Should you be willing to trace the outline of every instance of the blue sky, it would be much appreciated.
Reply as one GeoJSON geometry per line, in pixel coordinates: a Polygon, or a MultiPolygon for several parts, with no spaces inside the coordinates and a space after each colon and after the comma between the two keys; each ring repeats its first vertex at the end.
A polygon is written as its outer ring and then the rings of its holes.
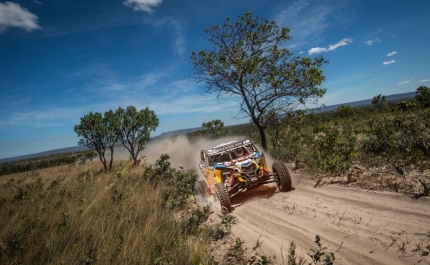
{"type": "Polygon", "coordinates": [[[218,101],[215,95],[205,95],[202,86],[190,81],[193,68],[190,56],[191,51],[211,48],[202,29],[224,22],[228,16],[234,18],[250,10],[254,15],[274,20],[281,26],[290,27],[292,40],[286,46],[296,55],[315,57],[322,54],[330,63],[323,67],[327,80],[323,85],[328,93],[318,102],[330,105],[366,99],[379,94],[387,95],[414,91],[421,85],[430,86],[430,0],[377,0],[296,0],[292,1],[258,0],[221,0],[213,1],[191,0],[110,0],[97,1],[79,0],[46,1],[42,0],[12,1],[0,3],[0,159],[77,145],[78,139],[72,128],[89,112],[102,112],[132,105],[140,109],[148,106],[159,116],[160,124],[154,135],[167,131],[201,126],[203,122],[220,118],[228,125],[247,122],[248,119],[237,120],[238,106],[235,98],[225,97],[218,101]]]}

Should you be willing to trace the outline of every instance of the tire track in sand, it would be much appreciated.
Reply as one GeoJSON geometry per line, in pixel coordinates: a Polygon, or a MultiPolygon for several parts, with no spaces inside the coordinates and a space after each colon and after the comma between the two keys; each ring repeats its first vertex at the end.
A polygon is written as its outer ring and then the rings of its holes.
{"type": "Polygon", "coordinates": [[[294,241],[297,246],[297,253],[307,257],[306,253],[315,248],[315,235],[319,234],[323,245],[331,251],[335,251],[336,260],[334,264],[414,264],[420,262],[430,262],[430,257],[421,257],[416,249],[418,244],[425,246],[430,244],[430,203],[429,199],[413,200],[406,196],[387,192],[374,192],[335,186],[323,186],[315,189],[312,183],[301,181],[292,192],[280,193],[269,187],[261,187],[232,199],[232,203],[238,205],[232,213],[238,218],[238,224],[232,227],[234,235],[243,238],[250,250],[254,246],[258,238],[262,244],[261,249],[266,256],[275,257],[277,263],[282,264],[281,251],[285,261],[289,242],[294,241]]]}

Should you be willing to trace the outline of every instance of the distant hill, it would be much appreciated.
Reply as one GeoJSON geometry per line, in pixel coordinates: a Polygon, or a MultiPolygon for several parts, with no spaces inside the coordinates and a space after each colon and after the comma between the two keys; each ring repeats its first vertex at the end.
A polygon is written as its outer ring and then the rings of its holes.
{"type": "Polygon", "coordinates": [[[47,156],[55,154],[70,153],[76,152],[85,151],[89,150],[89,148],[82,146],[76,146],[74,147],[70,147],[58,149],[37,153],[26,155],[9,158],[0,159],[0,163],[11,162],[40,157],[47,156]]]}
{"type": "MultiPolygon", "coordinates": [[[[17,161],[22,160],[55,154],[76,152],[90,150],[86,147],[80,146],[74,146],[76,147],[71,147],[59,149],[48,151],[32,154],[10,158],[0,159],[0,163],[17,161]]],[[[352,102],[346,103],[327,106],[320,108],[316,108],[308,110],[313,113],[320,112],[326,112],[335,110],[339,107],[343,105],[348,105],[354,107],[366,106],[370,106],[373,99],[374,98],[370,99],[352,102]]],[[[197,127],[195,128],[182,129],[173,131],[165,132],[157,136],[151,139],[161,139],[185,134],[204,129],[204,127],[197,127]]],[[[415,97],[416,93],[414,90],[414,92],[410,92],[385,96],[388,102],[393,102],[406,99],[411,99],[415,97]]],[[[229,127],[240,126],[245,124],[237,124],[239,125],[226,126],[229,127]]]]}
{"type": "MultiPolygon", "coordinates": [[[[364,100],[351,102],[347,103],[332,105],[319,108],[310,109],[309,111],[314,113],[317,112],[326,112],[335,110],[339,107],[343,105],[347,105],[353,107],[361,107],[368,106],[372,105],[371,101],[372,103],[373,97],[372,99],[368,99],[364,100]]],[[[408,92],[406,93],[396,94],[385,96],[385,97],[388,102],[395,102],[401,100],[409,99],[413,99],[415,97],[416,93],[417,92],[408,92]]]]}
{"type": "Polygon", "coordinates": [[[182,129],[173,131],[165,132],[157,136],[152,138],[153,139],[159,139],[176,136],[185,134],[193,132],[204,129],[204,127],[195,127],[197,128],[182,129]]]}

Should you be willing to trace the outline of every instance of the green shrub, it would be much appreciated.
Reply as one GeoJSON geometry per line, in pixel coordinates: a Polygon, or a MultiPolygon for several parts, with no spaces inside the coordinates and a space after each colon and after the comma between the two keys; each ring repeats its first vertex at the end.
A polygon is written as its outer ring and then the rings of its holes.
{"type": "Polygon", "coordinates": [[[425,86],[420,86],[417,90],[415,98],[419,103],[421,106],[425,108],[430,107],[430,88],[429,88],[425,86]]]}
{"type": "Polygon", "coordinates": [[[186,171],[182,169],[184,168],[176,169],[171,167],[171,163],[168,161],[170,157],[166,154],[162,154],[159,159],[155,162],[154,166],[151,166],[146,173],[150,181],[154,187],[158,186],[161,183],[165,184],[166,187],[163,194],[165,206],[169,204],[170,208],[175,208],[179,209],[186,205],[188,198],[195,193],[195,184],[198,178],[197,173],[193,170],[186,171]]]}
{"type": "Polygon", "coordinates": [[[335,112],[335,116],[341,118],[346,119],[344,118],[349,118],[356,114],[357,110],[356,108],[348,105],[343,105],[339,107],[338,108],[335,112]]]}
{"type": "Polygon", "coordinates": [[[315,161],[317,169],[321,172],[327,172],[338,173],[349,168],[355,156],[356,137],[350,128],[345,129],[342,131],[336,128],[333,129],[325,130],[323,135],[318,136],[315,140],[312,146],[312,152],[313,160],[315,161]]]}
{"type": "Polygon", "coordinates": [[[397,108],[402,111],[405,112],[409,111],[417,107],[417,105],[416,101],[410,100],[402,100],[397,103],[397,108]]]}
{"type": "Polygon", "coordinates": [[[313,133],[317,134],[318,133],[324,132],[329,130],[330,126],[328,123],[320,123],[316,124],[313,128],[313,133]]]}
{"type": "Polygon", "coordinates": [[[394,145],[394,137],[396,130],[392,122],[384,120],[379,121],[369,121],[369,133],[367,139],[363,143],[364,150],[368,153],[379,154],[386,153],[391,150],[394,145]]]}

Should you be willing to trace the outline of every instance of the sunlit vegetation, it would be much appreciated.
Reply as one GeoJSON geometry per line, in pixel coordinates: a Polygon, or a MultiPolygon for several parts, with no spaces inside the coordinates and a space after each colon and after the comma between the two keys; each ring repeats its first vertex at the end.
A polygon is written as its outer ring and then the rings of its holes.
{"type": "Polygon", "coordinates": [[[57,166],[74,164],[78,162],[83,163],[88,160],[89,161],[93,160],[96,156],[96,153],[91,151],[85,151],[81,152],[67,153],[62,153],[34,158],[21,160],[17,161],[11,162],[0,163],[0,176],[3,175],[22,172],[31,171],[57,166]]]}
{"type": "MultiPolygon", "coordinates": [[[[430,110],[428,103],[430,94],[427,87],[420,87],[417,91],[416,99],[408,99],[395,102],[387,102],[382,94],[375,97],[372,105],[364,107],[352,107],[348,105],[344,105],[332,112],[314,113],[301,110],[288,113],[267,128],[268,152],[275,158],[285,162],[290,162],[294,164],[294,169],[304,168],[312,176],[343,176],[347,179],[341,182],[347,183],[357,181],[356,177],[367,170],[371,177],[364,182],[385,182],[378,184],[379,188],[407,193],[414,193],[417,189],[421,190],[420,195],[429,196],[430,179],[427,173],[430,169],[430,110]],[[405,179],[406,172],[415,172],[415,177],[410,181],[405,179]],[[382,181],[378,176],[390,174],[390,179],[382,181]]],[[[229,136],[241,136],[248,137],[259,143],[259,131],[251,124],[229,127],[229,136]]],[[[196,136],[197,132],[189,135],[191,139],[196,136]]]]}
{"type": "MultiPolygon", "coordinates": [[[[197,172],[172,168],[167,154],[163,155],[152,165],[142,163],[136,166],[133,161],[118,160],[111,170],[106,171],[99,162],[90,162],[95,153],[85,152],[27,160],[13,163],[15,168],[25,172],[13,173],[11,163],[0,164],[5,175],[0,180],[0,264],[276,264],[280,262],[258,254],[258,238],[255,249],[247,250],[242,239],[231,234],[231,226],[237,223],[236,217],[229,215],[215,215],[209,207],[199,204],[195,188],[197,172]]],[[[307,114],[304,110],[288,114],[268,129],[269,153],[279,160],[293,162],[295,169],[306,168],[312,174],[350,175],[354,167],[367,168],[382,167],[395,169],[401,181],[406,171],[413,169],[424,172],[429,169],[430,123],[430,110],[424,101],[406,100],[388,103],[378,99],[374,106],[363,108],[343,106],[333,112],[307,114]]],[[[334,264],[334,253],[327,251],[316,235],[317,248],[309,252],[307,257],[296,257],[294,241],[285,257],[288,264],[334,264]]],[[[258,140],[259,133],[252,124],[229,127],[229,135],[246,136],[258,140]]],[[[429,196],[429,176],[416,179],[423,187],[423,193],[418,196],[429,196]]],[[[188,134],[192,140],[210,132],[188,134]]],[[[421,253],[428,254],[428,245],[421,253]]]]}
{"type": "MultiPolygon", "coordinates": [[[[430,168],[430,110],[425,103],[421,103],[413,99],[386,103],[379,94],[379,98],[374,105],[365,107],[354,107],[343,105],[333,112],[315,113],[309,113],[305,111],[298,111],[289,113],[279,120],[277,125],[268,128],[268,147],[268,151],[276,158],[285,161],[293,162],[297,165],[303,164],[315,172],[337,174],[346,171],[354,164],[360,164],[366,166],[373,166],[385,164],[395,165],[412,166],[422,170],[430,168]]],[[[258,140],[258,131],[250,124],[230,128],[230,135],[243,135],[258,140]]]]}
{"type": "Polygon", "coordinates": [[[210,212],[192,204],[194,182],[196,178],[196,172],[171,169],[167,156],[163,156],[155,165],[132,167],[129,161],[120,162],[108,174],[102,169],[100,163],[73,164],[5,176],[0,179],[0,207],[1,211],[0,230],[0,264],[192,264],[194,260],[209,263],[211,258],[205,250],[211,233],[197,228],[206,219],[210,212]]]}
{"type": "MultiPolygon", "coordinates": [[[[231,234],[231,227],[237,224],[237,218],[231,215],[215,215],[209,206],[199,204],[194,188],[197,177],[196,172],[171,168],[168,155],[163,155],[152,165],[133,166],[133,161],[120,161],[107,173],[98,162],[77,163],[5,176],[0,179],[0,260],[1,264],[218,264],[279,264],[276,260],[269,258],[258,253],[260,243],[258,239],[251,251],[247,249],[242,239],[231,234]]],[[[329,256],[319,244],[320,249],[312,250],[308,257],[313,264],[331,264],[324,261],[334,261],[334,255],[329,256]]],[[[295,249],[291,248],[288,254],[288,265],[296,263],[295,249]]],[[[304,262],[306,258],[300,257],[299,261],[304,262]]]]}

